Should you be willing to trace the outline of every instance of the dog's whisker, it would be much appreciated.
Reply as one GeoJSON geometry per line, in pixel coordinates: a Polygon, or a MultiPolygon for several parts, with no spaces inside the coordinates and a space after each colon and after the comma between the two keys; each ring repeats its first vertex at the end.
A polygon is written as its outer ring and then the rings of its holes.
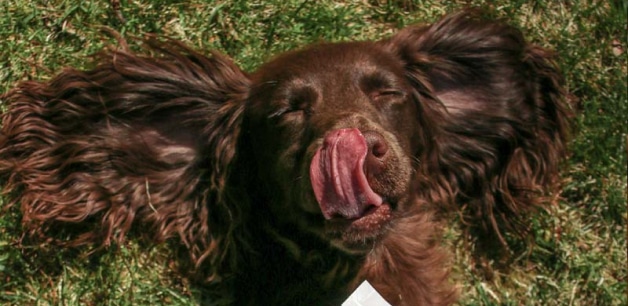
{"type": "Polygon", "coordinates": [[[145,188],[147,199],[149,206],[153,211],[153,212],[158,213],[156,208],[153,206],[152,199],[150,192],[150,188],[148,178],[145,178],[145,188]]]}

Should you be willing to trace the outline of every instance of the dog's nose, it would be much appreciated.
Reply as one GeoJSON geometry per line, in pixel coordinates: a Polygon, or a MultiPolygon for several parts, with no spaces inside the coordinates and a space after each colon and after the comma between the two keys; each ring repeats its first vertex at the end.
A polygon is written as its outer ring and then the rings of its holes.
{"type": "Polygon", "coordinates": [[[383,136],[379,132],[373,131],[366,131],[362,133],[366,140],[368,148],[368,151],[365,162],[365,166],[368,170],[367,172],[375,174],[379,172],[384,166],[384,162],[388,153],[389,149],[388,143],[383,136]]]}

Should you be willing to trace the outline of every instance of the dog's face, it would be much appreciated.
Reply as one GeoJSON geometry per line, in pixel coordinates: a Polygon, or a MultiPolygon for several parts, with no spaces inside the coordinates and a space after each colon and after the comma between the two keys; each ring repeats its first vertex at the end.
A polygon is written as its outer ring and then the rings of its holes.
{"type": "Polygon", "coordinates": [[[252,76],[253,84],[246,115],[248,126],[245,130],[251,143],[250,149],[259,160],[254,163],[260,166],[260,176],[274,181],[259,183],[270,190],[273,213],[288,217],[305,229],[316,232],[339,248],[352,252],[370,249],[375,238],[381,235],[398,210],[401,210],[417,163],[415,157],[420,146],[418,134],[416,95],[405,77],[402,62],[376,43],[343,43],[318,45],[307,49],[286,54],[268,63],[252,76]]]}

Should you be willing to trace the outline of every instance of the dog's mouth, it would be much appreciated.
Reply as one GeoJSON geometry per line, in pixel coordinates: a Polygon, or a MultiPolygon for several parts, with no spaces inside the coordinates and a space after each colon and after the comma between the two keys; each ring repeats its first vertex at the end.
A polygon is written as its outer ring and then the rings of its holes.
{"type": "Polygon", "coordinates": [[[325,229],[331,239],[340,239],[344,247],[359,249],[367,247],[382,233],[384,227],[392,218],[393,205],[384,197],[374,191],[368,181],[366,171],[365,162],[369,149],[366,139],[358,129],[342,129],[333,131],[326,136],[322,146],[318,149],[313,158],[310,167],[310,177],[313,190],[321,211],[326,220],[325,229]]]}

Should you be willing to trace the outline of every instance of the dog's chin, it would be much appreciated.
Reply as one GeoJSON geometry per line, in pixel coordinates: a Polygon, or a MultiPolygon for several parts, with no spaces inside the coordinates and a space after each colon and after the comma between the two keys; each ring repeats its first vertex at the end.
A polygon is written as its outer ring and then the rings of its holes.
{"type": "Polygon", "coordinates": [[[379,240],[386,231],[393,218],[393,210],[390,204],[385,203],[376,207],[372,207],[362,216],[354,219],[334,218],[325,221],[324,230],[326,238],[330,241],[333,246],[349,254],[364,254],[369,252],[379,240]]]}

